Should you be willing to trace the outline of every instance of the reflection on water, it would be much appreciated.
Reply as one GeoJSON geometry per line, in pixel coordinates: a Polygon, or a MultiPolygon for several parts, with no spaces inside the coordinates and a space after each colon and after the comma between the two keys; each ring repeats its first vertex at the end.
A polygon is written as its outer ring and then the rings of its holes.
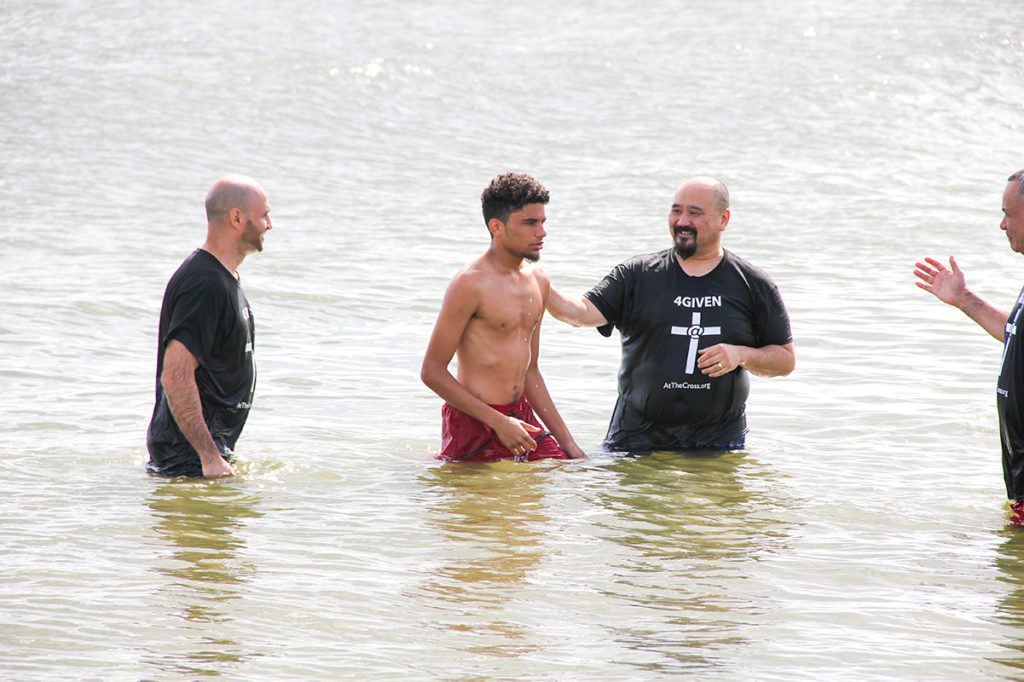
{"type": "Polygon", "coordinates": [[[1010,588],[1000,601],[996,614],[999,621],[1009,626],[1010,636],[1000,645],[1007,650],[1007,654],[996,659],[1000,663],[1015,670],[1010,676],[1015,679],[1024,678],[1024,529],[1008,526],[999,532],[1005,537],[1005,541],[998,549],[996,564],[1000,571],[999,580],[1006,583],[1010,588]]]}
{"type": "Polygon", "coordinates": [[[544,558],[543,537],[551,519],[545,512],[543,486],[548,465],[495,462],[483,464],[454,464],[431,467],[421,478],[429,493],[427,523],[441,532],[448,561],[434,572],[422,589],[450,607],[440,627],[469,635],[483,635],[487,644],[467,646],[467,650],[504,656],[518,655],[536,649],[522,641],[528,633],[525,628],[501,617],[501,608],[515,593],[518,587],[544,558]]]}
{"type": "Polygon", "coordinates": [[[628,648],[654,655],[635,665],[650,671],[715,668],[714,649],[745,644],[742,627],[764,613],[765,601],[771,598],[767,590],[749,580],[749,566],[764,552],[778,550],[786,537],[786,526],[772,515],[778,504],[772,497],[768,477],[778,475],[762,469],[749,453],[655,453],[617,458],[605,468],[618,474],[619,482],[600,491],[600,502],[614,512],[610,524],[611,540],[631,551],[611,569],[616,576],[604,594],[638,613],[628,626],[607,627],[614,639],[628,648]]]}
{"type": "MultiPolygon", "coordinates": [[[[995,228],[1004,178],[1021,164],[1024,2],[522,2],[482,5],[478,2],[263,2],[145,3],[51,0],[0,4],[0,231],[4,245],[0,275],[0,478],[5,548],[0,678],[78,678],[422,679],[460,655],[462,679],[650,679],[694,674],[695,679],[977,679],[994,667],[1024,677],[1024,671],[980,659],[997,640],[1014,666],[1023,660],[1022,554],[1015,535],[1002,550],[1003,583],[987,554],[965,543],[955,524],[983,525],[1002,484],[991,450],[998,437],[990,386],[1001,352],[958,313],[913,287],[913,260],[956,253],[975,290],[1003,301],[1022,264],[995,228]],[[685,174],[720,173],[737,199],[726,246],[772,273],[789,307],[801,360],[793,377],[758,382],[751,397],[754,456],[622,458],[597,452],[590,462],[554,467],[443,467],[419,461],[437,445],[439,399],[416,378],[444,291],[457,267],[486,243],[475,201],[487,180],[507,168],[533,172],[553,193],[543,265],[564,292],[581,294],[628,256],[667,248],[664,205],[685,174]],[[168,277],[202,236],[202,198],[215,176],[231,170],[253,174],[271,192],[278,228],[242,273],[260,328],[258,404],[241,449],[286,462],[276,483],[249,498],[249,481],[202,484],[150,480],[138,474],[142,432],[151,412],[158,311],[168,277]],[[970,628],[945,613],[980,597],[987,608],[1006,593],[1000,623],[969,607],[970,628]],[[683,75],[727,75],[730,87],[696,87],[683,75]],[[529,21],[531,41],[487,41],[529,21]],[[529,115],[492,93],[530,92],[529,115]],[[382,230],[399,211],[413,229],[382,230]],[[228,116],[210,101],[245,101],[228,116]],[[669,158],[665,147],[684,140],[687,153],[669,158]]],[[[562,415],[583,443],[599,443],[615,400],[618,342],[552,322],[544,324],[544,372],[562,415]]]]}
{"type": "Polygon", "coordinates": [[[248,656],[240,644],[223,635],[224,628],[231,620],[228,603],[239,598],[238,589],[251,578],[254,568],[239,558],[245,547],[244,540],[238,534],[245,520],[262,516],[256,509],[259,499],[248,491],[238,489],[232,483],[176,480],[163,483],[155,489],[149,503],[156,520],[154,531],[172,547],[172,561],[154,568],[162,575],[161,593],[170,596],[173,618],[183,622],[166,635],[167,649],[155,653],[153,664],[166,671],[208,676],[220,675],[223,666],[242,662],[248,656]]]}

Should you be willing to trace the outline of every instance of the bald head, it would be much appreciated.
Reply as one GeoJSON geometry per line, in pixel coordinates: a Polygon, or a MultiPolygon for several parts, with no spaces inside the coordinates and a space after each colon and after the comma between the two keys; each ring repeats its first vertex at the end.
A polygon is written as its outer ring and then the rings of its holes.
{"type": "Polygon", "coordinates": [[[226,219],[231,209],[239,209],[244,213],[248,213],[250,208],[256,201],[266,197],[265,191],[251,178],[241,175],[229,175],[219,178],[213,185],[206,196],[205,205],[208,223],[213,224],[221,222],[226,219]]]}
{"type": "Polygon", "coordinates": [[[1024,169],[1019,170],[1008,177],[1008,183],[1018,182],[1017,188],[1019,193],[1024,197],[1024,169]]]}
{"type": "Polygon", "coordinates": [[[730,207],[730,201],[729,192],[726,186],[720,181],[715,178],[708,176],[697,176],[688,179],[683,183],[677,191],[677,195],[684,189],[691,187],[704,187],[709,189],[714,193],[715,203],[715,211],[722,212],[730,207]]]}

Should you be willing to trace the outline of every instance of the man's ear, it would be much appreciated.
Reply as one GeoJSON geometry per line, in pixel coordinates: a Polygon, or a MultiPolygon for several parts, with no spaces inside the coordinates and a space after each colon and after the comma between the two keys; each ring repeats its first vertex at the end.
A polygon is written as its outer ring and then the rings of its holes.
{"type": "Polygon", "coordinates": [[[491,234],[492,238],[502,233],[506,224],[497,218],[491,218],[487,224],[488,230],[491,234]]]}
{"type": "Polygon", "coordinates": [[[245,217],[241,209],[237,208],[231,208],[228,212],[228,221],[232,228],[237,228],[244,227],[245,223],[245,217]]]}

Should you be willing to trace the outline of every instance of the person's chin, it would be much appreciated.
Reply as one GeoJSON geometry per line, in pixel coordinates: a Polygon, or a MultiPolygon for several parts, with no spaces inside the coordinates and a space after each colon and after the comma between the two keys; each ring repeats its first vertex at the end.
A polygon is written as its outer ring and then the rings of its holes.
{"type": "Polygon", "coordinates": [[[686,258],[693,255],[697,249],[697,245],[696,236],[685,233],[675,236],[674,243],[675,250],[681,257],[686,258]]]}
{"type": "Polygon", "coordinates": [[[689,244],[681,245],[677,243],[674,250],[676,255],[680,257],[682,260],[686,260],[691,257],[696,253],[696,244],[689,244]]]}

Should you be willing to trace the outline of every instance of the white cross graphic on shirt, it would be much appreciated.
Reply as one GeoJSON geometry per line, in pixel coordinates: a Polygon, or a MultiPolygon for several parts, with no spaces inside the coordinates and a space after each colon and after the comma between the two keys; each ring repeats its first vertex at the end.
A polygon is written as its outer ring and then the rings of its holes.
{"type": "Polygon", "coordinates": [[[697,352],[700,338],[706,335],[721,335],[721,327],[701,327],[701,312],[694,311],[692,319],[692,325],[689,327],[683,327],[671,326],[671,333],[674,335],[680,335],[689,336],[691,340],[689,345],[685,373],[688,374],[693,374],[695,369],[697,352]]]}

